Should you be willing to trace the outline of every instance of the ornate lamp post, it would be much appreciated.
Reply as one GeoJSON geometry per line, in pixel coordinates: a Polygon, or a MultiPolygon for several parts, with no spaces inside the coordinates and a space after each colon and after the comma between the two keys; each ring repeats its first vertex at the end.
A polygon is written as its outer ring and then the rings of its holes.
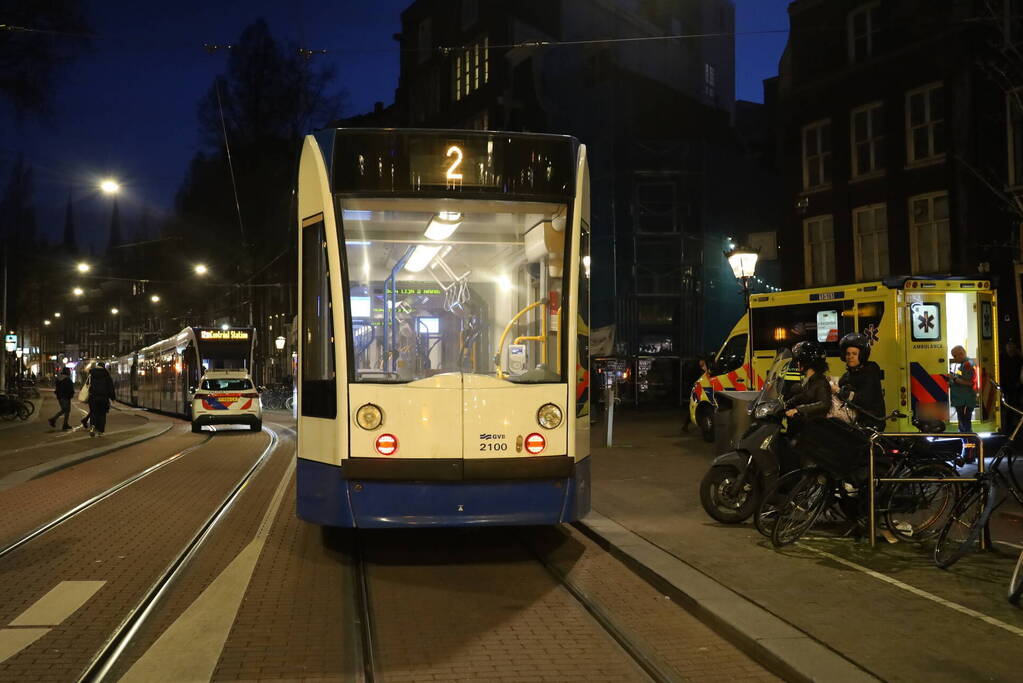
{"type": "Polygon", "coordinates": [[[724,252],[735,278],[741,282],[743,289],[745,310],[747,319],[747,354],[749,361],[747,365],[747,390],[756,390],[755,374],[753,367],[752,332],[752,321],[750,303],[750,282],[755,274],[755,269],[759,254],[758,250],[743,246],[737,246],[724,252]]]}

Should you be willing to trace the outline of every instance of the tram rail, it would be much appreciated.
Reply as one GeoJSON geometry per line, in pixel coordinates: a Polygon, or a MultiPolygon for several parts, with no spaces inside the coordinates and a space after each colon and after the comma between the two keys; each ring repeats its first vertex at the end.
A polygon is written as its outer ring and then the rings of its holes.
{"type": "Polygon", "coordinates": [[[270,442],[216,509],[201,526],[183,548],[161,573],[151,586],[97,652],[78,679],[79,683],[104,681],[116,665],[121,655],[177,577],[185,568],[217,526],[225,517],[253,477],[269,459],[279,443],[279,436],[272,430],[265,426],[263,431],[270,436],[270,442]]]}

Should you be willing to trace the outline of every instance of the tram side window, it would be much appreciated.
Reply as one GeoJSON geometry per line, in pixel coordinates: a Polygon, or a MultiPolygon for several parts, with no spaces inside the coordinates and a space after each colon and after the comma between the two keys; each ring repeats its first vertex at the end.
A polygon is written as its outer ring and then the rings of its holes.
{"type": "Polygon", "coordinates": [[[334,358],[334,344],[327,253],[323,220],[302,229],[302,369],[302,386],[301,407],[303,416],[336,419],[336,380],[334,358]]]}

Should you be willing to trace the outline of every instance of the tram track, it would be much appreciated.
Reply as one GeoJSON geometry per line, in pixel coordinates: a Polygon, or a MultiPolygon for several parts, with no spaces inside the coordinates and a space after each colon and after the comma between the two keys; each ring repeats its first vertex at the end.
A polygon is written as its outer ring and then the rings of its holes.
{"type": "MultiPolygon", "coordinates": [[[[661,683],[687,680],[606,606],[544,555],[525,529],[516,531],[488,529],[477,532],[483,541],[475,553],[467,549],[468,563],[449,556],[442,548],[452,537],[441,536],[437,548],[414,563],[392,562],[390,555],[401,542],[394,537],[376,536],[355,530],[346,536],[348,610],[346,650],[353,659],[348,669],[350,681],[386,681],[392,673],[407,677],[410,671],[401,669],[408,662],[416,662],[418,653],[396,654],[393,644],[397,632],[405,636],[394,623],[403,623],[402,629],[426,624],[443,631],[447,623],[493,624],[495,633],[509,628],[508,634],[496,636],[498,641],[517,643],[518,628],[509,626],[506,616],[509,608],[530,620],[526,637],[550,642],[551,648],[532,655],[522,652],[524,659],[535,655],[538,669],[564,667],[565,663],[553,651],[559,650],[557,643],[568,635],[537,616],[535,624],[533,609],[545,605],[539,611],[579,611],[576,617],[565,616],[581,627],[571,637],[588,632],[592,647],[602,651],[607,659],[616,659],[624,680],[646,680],[661,683]],[[425,596],[421,604],[405,605],[414,618],[395,612],[395,599],[389,595],[399,583],[420,588],[425,596]],[[494,593],[485,574],[494,571],[503,577],[495,581],[511,588],[492,603],[481,596],[494,593]],[[442,576],[456,566],[460,577],[472,574],[478,582],[466,586],[464,595],[456,577],[451,575],[448,586],[442,576]],[[452,590],[449,600],[437,601],[437,591],[452,590]],[[536,591],[516,588],[520,585],[545,586],[536,591]],[[374,587],[388,586],[374,601],[374,587]],[[619,654],[614,656],[610,641],[620,646],[619,654]],[[508,604],[524,597],[524,601],[513,608],[508,604]],[[561,591],[549,591],[556,585],[561,591]]],[[[430,666],[470,666],[491,651],[479,639],[495,635],[491,631],[466,629],[449,657],[437,656],[425,664],[421,673],[438,675],[430,666]]],[[[438,534],[438,530],[423,530],[419,534],[438,534]]],[[[465,530],[448,530],[454,537],[465,530]]],[[[438,643],[443,651],[450,641],[438,643]]],[[[409,545],[415,545],[423,539],[413,539],[409,545]]],[[[423,548],[411,548],[413,555],[423,548]]]]}
{"type": "Polygon", "coordinates": [[[6,545],[0,549],[0,560],[29,542],[65,523],[97,504],[102,502],[129,486],[147,477],[166,466],[204,446],[213,438],[211,433],[202,441],[186,448],[163,460],[148,467],[78,504],[6,545]]]}
{"type": "MultiPolygon", "coordinates": [[[[206,540],[226,516],[252,479],[269,459],[276,449],[280,439],[275,431],[266,427],[262,430],[270,436],[270,442],[243,475],[224,499],[161,573],[142,597],[115,629],[96,653],[77,680],[81,683],[105,681],[134,636],[141,628],[174,581],[198,552],[206,540]]],[[[293,431],[286,427],[276,425],[281,429],[293,431]]],[[[207,443],[208,439],[197,447],[207,443]]]]}

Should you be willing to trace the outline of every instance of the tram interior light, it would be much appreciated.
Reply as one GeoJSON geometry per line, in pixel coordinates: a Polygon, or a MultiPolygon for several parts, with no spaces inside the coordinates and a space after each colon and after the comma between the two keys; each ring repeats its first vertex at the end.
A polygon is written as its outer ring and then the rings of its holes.
{"type": "Polygon", "coordinates": [[[441,248],[440,246],[435,246],[417,245],[405,265],[405,269],[412,273],[417,273],[423,270],[433,259],[441,248]]]}
{"type": "Polygon", "coordinates": [[[447,239],[455,232],[462,222],[462,214],[459,212],[443,211],[432,216],[428,224],[424,235],[429,239],[437,241],[447,239]]]}
{"type": "Polygon", "coordinates": [[[510,277],[506,274],[502,274],[497,278],[497,282],[499,287],[502,292],[510,292],[513,288],[513,283],[510,277]]]}

